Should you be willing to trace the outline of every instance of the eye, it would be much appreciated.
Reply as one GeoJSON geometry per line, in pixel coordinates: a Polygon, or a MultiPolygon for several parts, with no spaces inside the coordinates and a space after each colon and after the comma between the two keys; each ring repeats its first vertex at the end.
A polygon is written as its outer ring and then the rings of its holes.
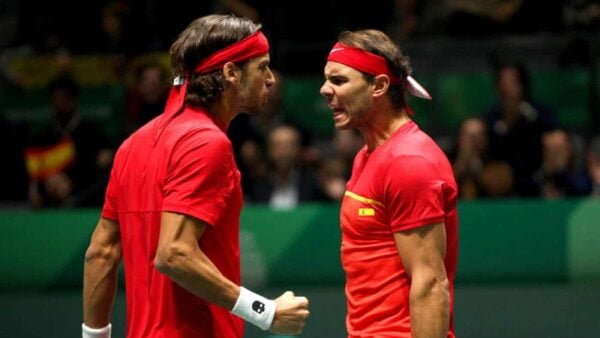
{"type": "Polygon", "coordinates": [[[335,85],[342,85],[342,84],[347,82],[347,79],[343,77],[335,76],[329,78],[330,82],[335,85]]]}
{"type": "Polygon", "coordinates": [[[264,72],[270,70],[269,63],[267,62],[263,62],[265,63],[261,63],[258,68],[260,68],[258,69],[264,72]]]}

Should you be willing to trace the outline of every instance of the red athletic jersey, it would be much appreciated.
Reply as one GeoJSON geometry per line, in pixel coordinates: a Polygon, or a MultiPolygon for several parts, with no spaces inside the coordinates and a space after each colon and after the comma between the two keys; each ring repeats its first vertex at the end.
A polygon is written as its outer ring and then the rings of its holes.
{"type": "Polygon", "coordinates": [[[348,183],[341,210],[342,245],[341,250],[342,263],[346,274],[346,291],[348,312],[346,321],[349,337],[355,338],[380,337],[397,337],[410,338],[409,293],[411,280],[404,269],[392,233],[441,222],[445,223],[447,242],[445,264],[450,284],[450,329],[447,337],[455,337],[452,321],[453,283],[456,268],[458,231],[457,202],[457,188],[451,167],[445,155],[432,139],[420,130],[415,123],[409,122],[401,127],[383,144],[369,154],[365,147],[356,155],[351,178],[348,183]]]}
{"type": "Polygon", "coordinates": [[[163,114],[138,130],[122,144],[117,153],[108,186],[102,216],[119,222],[121,234],[125,271],[127,310],[127,338],[227,338],[243,336],[243,320],[224,309],[205,301],[190,293],[156,270],[154,263],[159,237],[161,212],[166,211],[189,215],[209,223],[199,243],[201,248],[224,276],[239,285],[240,279],[239,218],[242,206],[242,195],[239,172],[235,163],[231,144],[226,135],[224,124],[201,109],[186,108],[184,112],[176,116],[165,128],[156,144],[154,139],[163,114]]]}

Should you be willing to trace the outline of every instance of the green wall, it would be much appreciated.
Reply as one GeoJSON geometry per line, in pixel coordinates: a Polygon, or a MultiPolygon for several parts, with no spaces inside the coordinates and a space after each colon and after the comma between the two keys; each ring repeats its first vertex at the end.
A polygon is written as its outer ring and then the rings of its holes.
{"type": "MultiPolygon", "coordinates": [[[[501,201],[480,201],[460,204],[460,249],[455,310],[455,325],[459,338],[534,338],[591,337],[598,336],[600,325],[597,320],[600,301],[600,200],[572,200],[550,201],[528,200],[505,200],[501,201]]],[[[0,219],[0,338],[49,337],[70,337],[80,335],[81,311],[81,281],[83,257],[90,236],[100,210],[1,211],[0,219]]],[[[338,205],[305,205],[291,212],[275,212],[263,206],[247,206],[242,215],[241,241],[244,285],[269,297],[276,297],[287,289],[310,298],[311,317],[301,337],[346,337],[344,319],[346,313],[342,273],[339,260],[339,244],[338,205]]],[[[117,295],[112,318],[115,338],[124,337],[125,323],[125,301],[122,289],[117,295]]],[[[247,325],[245,338],[275,338],[268,333],[247,325]]]]}
{"type": "MultiPolygon", "coordinates": [[[[600,280],[600,200],[563,200],[557,201],[517,200],[465,202],[459,205],[460,229],[459,258],[457,283],[556,282],[600,280]]],[[[243,212],[241,237],[243,264],[243,277],[247,283],[260,287],[274,287],[291,284],[300,285],[343,285],[343,275],[339,259],[340,239],[337,204],[327,205],[304,205],[289,212],[273,211],[264,206],[247,206],[243,212]]],[[[80,288],[83,257],[92,231],[99,215],[99,210],[50,210],[46,211],[0,211],[0,256],[0,290],[50,290],[80,288]]]]}

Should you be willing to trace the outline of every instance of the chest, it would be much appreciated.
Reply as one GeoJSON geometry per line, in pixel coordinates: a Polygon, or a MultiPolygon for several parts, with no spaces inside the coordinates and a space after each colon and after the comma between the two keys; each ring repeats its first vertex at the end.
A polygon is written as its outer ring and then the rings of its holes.
{"type": "Polygon", "coordinates": [[[379,239],[384,238],[391,238],[390,220],[386,203],[383,172],[383,167],[374,161],[370,161],[364,158],[357,160],[357,164],[354,168],[351,178],[347,184],[345,194],[342,201],[341,216],[341,224],[342,232],[345,236],[354,237],[379,239]]]}

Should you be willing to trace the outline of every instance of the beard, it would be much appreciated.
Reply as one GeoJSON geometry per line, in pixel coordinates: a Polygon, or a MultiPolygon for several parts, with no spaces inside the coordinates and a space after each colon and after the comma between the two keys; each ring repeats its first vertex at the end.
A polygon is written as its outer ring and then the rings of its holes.
{"type": "Polygon", "coordinates": [[[264,112],[264,106],[263,106],[256,104],[254,105],[247,105],[243,106],[241,112],[247,114],[251,116],[255,116],[264,112]]]}
{"type": "Polygon", "coordinates": [[[263,95],[259,94],[251,94],[250,91],[244,90],[246,91],[241,92],[239,98],[241,103],[240,112],[248,114],[252,116],[262,113],[265,109],[268,100],[263,95]]]}

